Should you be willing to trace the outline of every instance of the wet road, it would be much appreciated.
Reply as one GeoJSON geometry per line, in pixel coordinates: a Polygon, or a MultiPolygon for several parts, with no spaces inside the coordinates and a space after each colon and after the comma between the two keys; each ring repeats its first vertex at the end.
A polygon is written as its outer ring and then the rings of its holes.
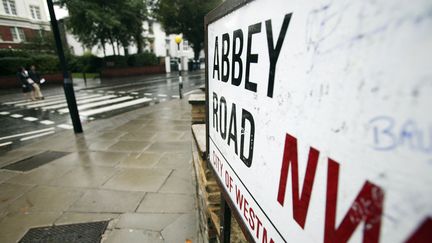
{"type": "MultiPolygon", "coordinates": [[[[94,79],[88,79],[86,83],[82,80],[74,80],[74,86],[76,98],[82,124],[96,120],[106,118],[139,108],[174,99],[179,99],[178,73],[168,74],[105,80],[94,79]]],[[[68,110],[62,86],[48,86],[42,87],[46,100],[29,102],[25,100],[19,90],[0,90],[0,153],[16,148],[43,136],[47,136],[64,129],[73,129],[68,110]]],[[[203,71],[183,73],[183,96],[193,92],[204,84],[205,77],[203,71]]]]}

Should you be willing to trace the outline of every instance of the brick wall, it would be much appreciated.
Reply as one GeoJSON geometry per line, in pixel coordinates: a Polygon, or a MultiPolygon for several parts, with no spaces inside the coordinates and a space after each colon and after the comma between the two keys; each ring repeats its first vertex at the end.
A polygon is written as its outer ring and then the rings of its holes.
{"type": "Polygon", "coordinates": [[[3,41],[12,41],[13,38],[12,37],[11,30],[10,32],[10,27],[8,26],[0,26],[0,33],[2,37],[3,41]]]}
{"type": "MultiPolygon", "coordinates": [[[[2,40],[5,41],[9,42],[13,41],[13,39],[10,28],[12,28],[9,26],[0,26],[0,33],[2,37],[2,40]]],[[[24,32],[26,40],[30,40],[36,35],[38,30],[31,29],[27,28],[22,28],[24,32]]],[[[18,43],[5,43],[1,41],[0,42],[0,49],[8,48],[10,47],[15,48],[17,48],[21,45],[18,43]]]]}

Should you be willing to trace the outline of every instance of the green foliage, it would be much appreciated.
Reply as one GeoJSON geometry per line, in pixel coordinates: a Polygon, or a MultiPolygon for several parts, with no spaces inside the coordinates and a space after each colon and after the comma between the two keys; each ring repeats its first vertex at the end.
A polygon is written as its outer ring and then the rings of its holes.
{"type": "Polygon", "coordinates": [[[109,68],[112,67],[118,67],[116,68],[124,67],[128,67],[128,57],[124,56],[106,56],[104,59],[104,66],[109,68]]]}
{"type": "Polygon", "coordinates": [[[17,72],[18,68],[22,66],[28,69],[32,65],[36,66],[39,72],[44,73],[49,73],[58,72],[60,68],[59,67],[59,62],[57,56],[53,55],[45,54],[36,54],[23,51],[14,51],[9,53],[9,56],[2,56],[6,54],[4,51],[0,53],[0,75],[13,75],[17,72]]]}
{"type": "Polygon", "coordinates": [[[60,66],[58,57],[54,55],[43,54],[41,55],[36,55],[32,57],[31,58],[31,64],[35,65],[38,71],[44,73],[50,73],[57,72],[60,70],[60,66]]]}
{"type": "Polygon", "coordinates": [[[30,57],[31,55],[32,54],[28,51],[21,50],[7,49],[0,49],[0,58],[7,57],[30,57]]]}
{"type": "Polygon", "coordinates": [[[94,0],[58,0],[59,6],[66,6],[69,12],[69,17],[65,23],[85,46],[89,47],[100,44],[103,48],[106,43],[114,44],[115,43],[127,46],[133,41],[137,44],[138,49],[142,51],[142,22],[147,18],[147,10],[144,0],[112,0],[108,1],[94,0]]]}
{"type": "Polygon", "coordinates": [[[32,61],[29,57],[0,57],[0,75],[11,75],[15,74],[18,70],[20,66],[24,66],[25,67],[31,65],[32,61]]]}
{"type": "Polygon", "coordinates": [[[162,24],[166,32],[170,34],[176,34],[183,33],[184,37],[192,44],[195,56],[195,60],[199,58],[199,54],[203,47],[204,43],[204,16],[210,11],[220,4],[223,0],[154,0],[153,4],[155,16],[162,24]]]}
{"type": "Polygon", "coordinates": [[[128,64],[129,66],[138,67],[142,66],[155,65],[159,64],[159,60],[154,53],[146,52],[139,54],[130,55],[128,59],[128,64]]]}
{"type": "Polygon", "coordinates": [[[88,73],[93,72],[100,72],[100,71],[102,67],[103,59],[98,57],[91,54],[86,54],[82,56],[70,56],[68,59],[69,71],[74,72],[84,72],[88,73]]]}
{"type": "MultiPolygon", "coordinates": [[[[41,35],[37,34],[31,38],[27,40],[27,42],[22,43],[21,46],[22,49],[25,50],[32,52],[42,53],[55,54],[56,52],[56,47],[55,43],[54,38],[51,32],[44,31],[41,35]]],[[[66,51],[68,50],[67,48],[66,51]]]]}

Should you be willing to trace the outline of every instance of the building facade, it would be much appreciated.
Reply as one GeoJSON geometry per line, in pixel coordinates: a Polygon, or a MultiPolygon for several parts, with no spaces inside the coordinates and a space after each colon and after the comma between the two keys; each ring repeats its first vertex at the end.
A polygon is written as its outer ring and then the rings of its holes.
{"type": "Polygon", "coordinates": [[[49,31],[50,29],[49,17],[47,11],[46,1],[42,0],[0,0],[0,49],[9,48],[18,48],[22,42],[29,41],[38,35],[42,36],[43,31],[49,31]]]}

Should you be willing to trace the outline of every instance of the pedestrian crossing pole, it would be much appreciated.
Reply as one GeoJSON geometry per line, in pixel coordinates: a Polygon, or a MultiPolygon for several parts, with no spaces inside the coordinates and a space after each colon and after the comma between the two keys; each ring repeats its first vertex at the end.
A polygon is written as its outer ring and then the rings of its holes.
{"type": "Polygon", "coordinates": [[[66,98],[70,114],[74,129],[75,133],[81,133],[83,132],[81,123],[76,102],[73,86],[72,80],[67,69],[67,65],[65,57],[64,52],[57,21],[55,14],[52,0],[47,0],[48,7],[51,20],[52,31],[53,33],[57,49],[58,56],[60,61],[60,65],[62,69],[64,81],[63,85],[66,98]]]}
{"type": "Polygon", "coordinates": [[[182,76],[181,69],[182,71],[181,54],[180,44],[182,41],[182,37],[179,35],[178,34],[175,38],[175,41],[177,45],[178,49],[179,62],[178,62],[179,80],[179,98],[182,99],[182,89],[183,87],[182,76]]]}

